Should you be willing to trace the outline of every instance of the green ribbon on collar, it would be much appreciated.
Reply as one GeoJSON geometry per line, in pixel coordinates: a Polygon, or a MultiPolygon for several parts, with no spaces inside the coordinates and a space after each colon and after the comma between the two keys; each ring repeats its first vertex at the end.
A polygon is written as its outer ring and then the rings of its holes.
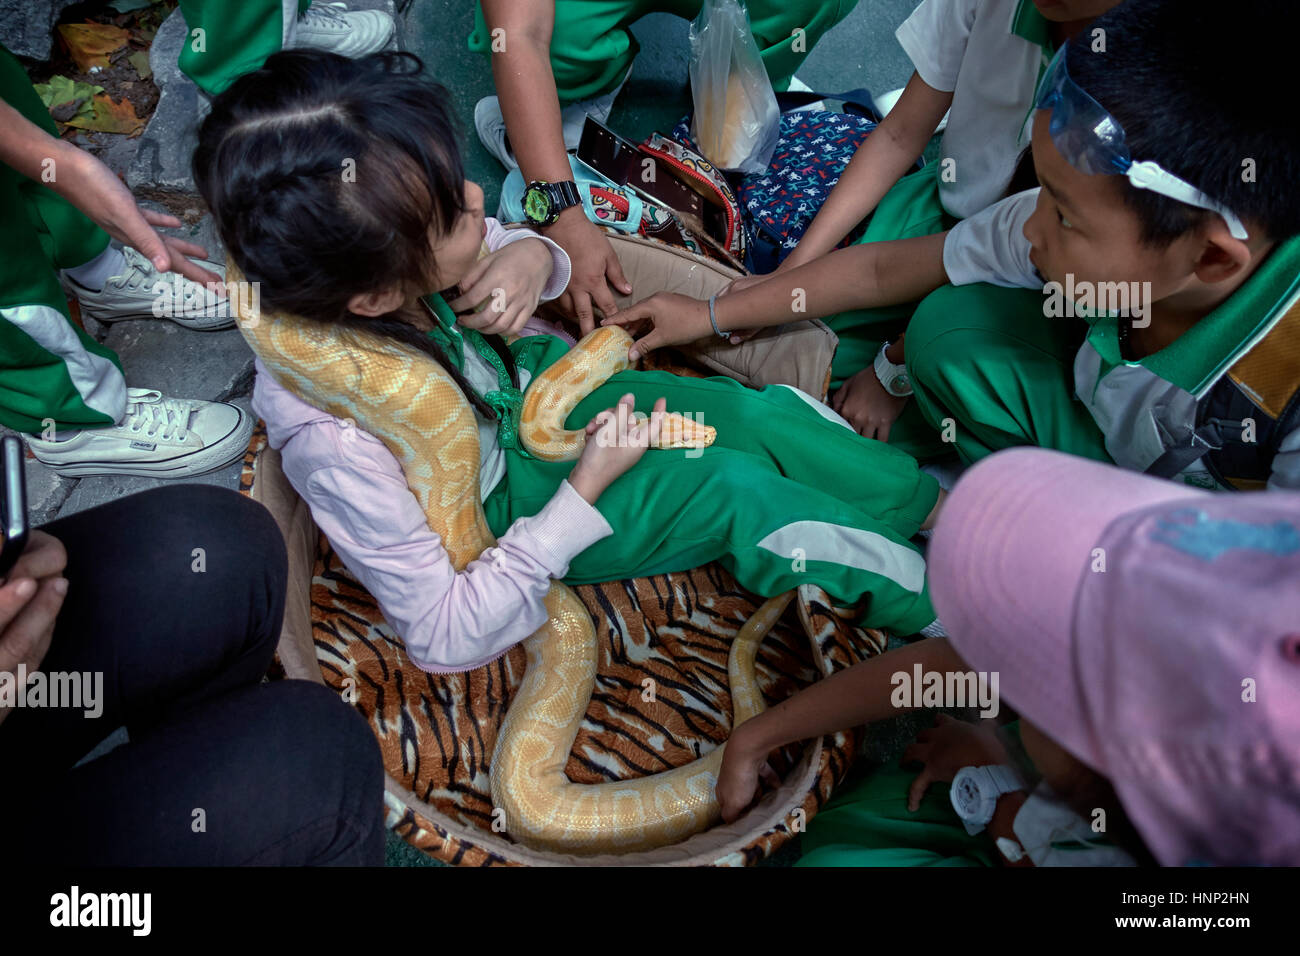
{"type": "Polygon", "coordinates": [[[522,390],[516,387],[501,357],[479,331],[457,325],[456,317],[440,294],[432,294],[424,299],[436,321],[435,328],[428,332],[428,336],[439,344],[459,371],[464,374],[464,347],[466,343],[496,371],[498,387],[482,395],[475,394],[496,412],[498,426],[497,440],[502,448],[512,450],[526,458],[532,458],[519,438],[519,425],[524,397],[522,390]]]}

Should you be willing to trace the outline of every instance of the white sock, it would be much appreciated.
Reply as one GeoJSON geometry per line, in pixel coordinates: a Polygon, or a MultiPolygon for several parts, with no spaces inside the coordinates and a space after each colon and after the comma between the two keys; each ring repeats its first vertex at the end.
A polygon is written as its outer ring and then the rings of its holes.
{"type": "Polygon", "coordinates": [[[101,291],[110,277],[121,273],[125,265],[125,259],[121,250],[110,244],[104,251],[91,260],[77,267],[64,270],[64,274],[81,286],[94,292],[101,291]]]}

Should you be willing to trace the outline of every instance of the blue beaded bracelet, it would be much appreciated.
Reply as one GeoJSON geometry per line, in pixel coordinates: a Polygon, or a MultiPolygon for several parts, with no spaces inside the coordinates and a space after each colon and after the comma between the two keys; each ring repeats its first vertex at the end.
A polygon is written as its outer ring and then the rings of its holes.
{"type": "Polygon", "coordinates": [[[731,333],[719,330],[717,323],[715,310],[717,295],[716,293],[708,299],[709,318],[714,332],[722,339],[729,339],[731,333]]]}

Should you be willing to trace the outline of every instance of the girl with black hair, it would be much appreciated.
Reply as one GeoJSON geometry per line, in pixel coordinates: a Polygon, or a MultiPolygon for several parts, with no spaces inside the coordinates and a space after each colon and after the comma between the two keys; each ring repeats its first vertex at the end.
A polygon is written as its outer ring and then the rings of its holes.
{"type": "Polygon", "coordinates": [[[720,560],[747,589],[768,596],[811,582],[846,604],[864,600],[864,623],[913,634],[934,624],[922,557],[910,540],[930,520],[940,497],[939,485],[903,453],[861,437],[819,402],[788,386],[751,390],[728,378],[698,379],[631,370],[617,374],[578,405],[567,424],[593,435],[578,462],[543,462],[524,453],[514,433],[523,389],[570,346],[558,335],[526,334],[507,345],[499,336],[526,332],[536,303],[562,293],[570,268],[563,250],[525,230],[506,230],[483,214],[481,189],[464,179],[443,89],[422,78],[420,61],[407,54],[385,54],[358,60],[296,50],[275,55],[216,99],[200,133],[194,173],[231,255],[248,280],[260,283],[262,308],[387,336],[436,361],[452,375],[479,417],[483,508],[498,544],[458,574],[406,482],[400,464],[378,439],[298,399],[259,366],[254,402],[289,478],[342,559],[373,595],[419,667],[435,671],[467,670],[493,660],[542,624],[550,578],[581,584],[681,570],[720,560]],[[645,442],[611,406],[663,409],[666,404],[717,429],[717,442],[706,450],[644,452],[645,442]],[[460,291],[449,301],[434,289],[460,291]]]}

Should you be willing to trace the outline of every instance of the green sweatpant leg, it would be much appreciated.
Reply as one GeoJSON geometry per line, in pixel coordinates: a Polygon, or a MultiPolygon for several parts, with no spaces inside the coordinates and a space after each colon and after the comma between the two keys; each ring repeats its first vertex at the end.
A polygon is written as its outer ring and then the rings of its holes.
{"type": "MultiPolygon", "coordinates": [[[[883,198],[869,219],[864,233],[856,244],[912,238],[935,234],[950,228],[957,221],[943,209],[939,199],[938,164],[932,165],[903,177],[883,198]]],[[[882,343],[891,340],[904,330],[918,303],[913,302],[892,306],[846,311],[822,319],[840,337],[832,367],[832,388],[837,387],[845,380],[873,363],[882,343]]]]}
{"type": "Polygon", "coordinates": [[[979,285],[941,287],[921,302],[910,323],[906,343],[906,360],[915,390],[913,399],[933,428],[950,435],[962,460],[968,464],[1003,448],[1026,445],[1049,448],[1109,463],[1101,430],[1074,393],[1073,359],[1086,331],[1079,321],[1045,317],[1041,291],[979,285]]]}
{"type": "Polygon", "coordinates": [[[908,810],[908,790],[917,773],[891,766],[873,771],[853,785],[837,793],[811,821],[801,839],[802,856],[795,865],[799,867],[971,867],[996,865],[995,851],[987,834],[968,835],[953,809],[947,784],[931,783],[916,812],[908,810]]]}
{"type": "MultiPolygon", "coordinates": [[[[699,14],[702,0],[555,0],[555,15],[550,52],[552,69],[561,105],[592,97],[613,89],[627,73],[639,48],[628,27],[647,13],[667,12],[692,20],[699,14]]],[[[820,37],[853,10],[858,0],[746,0],[750,24],[769,76],[777,90],[787,89],[790,78],[820,37]],[[795,30],[804,31],[797,39],[795,30]]],[[[475,26],[467,44],[472,52],[491,53],[491,40],[480,7],[476,6],[475,26]]]]}
{"type": "MultiPolygon", "coordinates": [[[[701,451],[650,451],[603,494],[597,505],[615,532],[573,559],[567,582],[587,583],[684,570],[719,559],[745,588],[769,597],[804,583],[817,583],[835,599],[849,604],[866,597],[863,623],[909,635],[934,621],[921,555],[910,541],[937,501],[938,485],[909,456],[879,442],[865,439],[828,417],[825,407],[795,390],[779,386],[755,391],[727,378],[686,378],[660,372],[621,372],[578,405],[567,426],[578,428],[630,391],[644,412],[662,395],[670,409],[690,415],[718,430],[715,445],[701,451]]],[[[490,497],[486,506],[490,527],[500,535],[515,519],[539,512],[571,469],[573,462],[549,463],[508,453],[507,493],[490,497]]],[[[541,370],[566,350],[563,342],[550,337],[534,337],[515,347],[523,367],[541,370]]]]}
{"type": "Polygon", "coordinates": [[[312,0],[179,0],[188,31],[179,58],[179,68],[203,90],[213,95],[223,92],[237,77],[261,67],[266,58],[282,49],[287,22],[308,8],[312,0]]]}
{"type": "MultiPolygon", "coordinates": [[[[81,428],[114,424],[125,411],[125,384],[116,355],[71,322],[56,270],[79,266],[101,254],[110,240],[91,220],[49,188],[0,163],[0,424],[22,432],[38,433],[51,421],[56,427],[81,428]]],[[[23,68],[7,50],[0,46],[0,98],[53,137],[58,135],[53,121],[35,93],[23,68]]]]}

